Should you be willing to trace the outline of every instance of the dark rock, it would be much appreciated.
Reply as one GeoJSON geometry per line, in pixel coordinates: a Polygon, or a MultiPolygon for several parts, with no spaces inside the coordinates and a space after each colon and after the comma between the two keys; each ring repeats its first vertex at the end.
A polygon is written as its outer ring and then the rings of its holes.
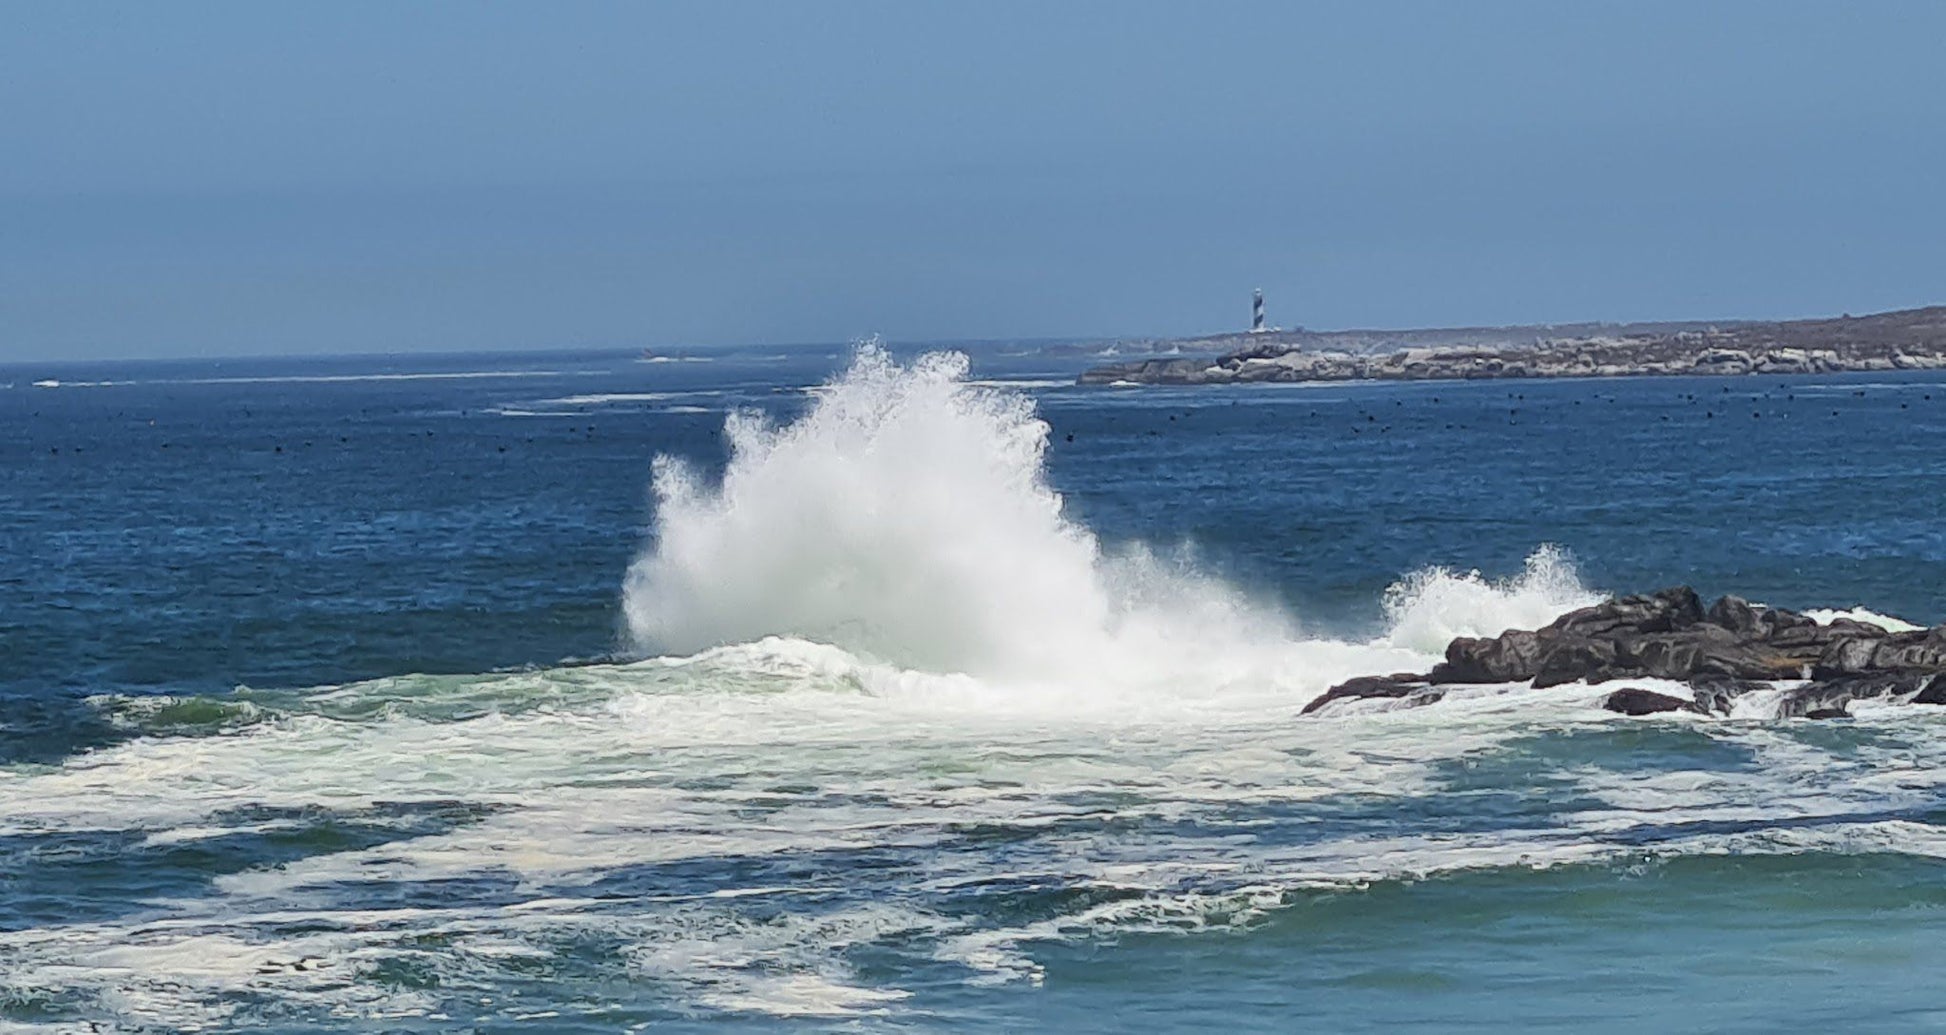
{"type": "Polygon", "coordinates": [[[1849,702],[1862,696],[1867,697],[1878,696],[1877,688],[1852,685],[1852,680],[1821,683],[1810,683],[1787,692],[1777,705],[1777,714],[1780,718],[1803,717],[1812,718],[1829,717],[1828,713],[1835,711],[1842,715],[1849,715],[1847,708],[1849,702]]]}
{"type": "Polygon", "coordinates": [[[1563,615],[1542,632],[1593,638],[1609,638],[1628,632],[1647,634],[1685,629],[1702,621],[1704,614],[1700,599],[1690,587],[1678,586],[1644,595],[1621,597],[1563,615]]]}
{"type": "Polygon", "coordinates": [[[1873,658],[1879,646],[1878,639],[1865,637],[1834,640],[1827,645],[1813,667],[1813,677],[1819,679],[1828,679],[1868,672],[1873,669],[1873,658]]]}
{"type": "Polygon", "coordinates": [[[1908,703],[1930,705],[1946,705],[1946,673],[1935,673],[1924,683],[1908,703]]]}
{"type": "Polygon", "coordinates": [[[1911,703],[1946,703],[1946,672],[1898,671],[1845,676],[1811,682],[1788,692],[1779,707],[1780,717],[1814,717],[1813,712],[1832,709],[1844,710],[1851,701],[1887,698],[1905,698],[1911,703]]]}
{"type": "Polygon", "coordinates": [[[1515,630],[1493,639],[1457,638],[1448,645],[1445,663],[1436,667],[1427,679],[1434,684],[1460,683],[1491,683],[1525,681],[1533,678],[1538,669],[1542,649],[1541,633],[1515,630]]]}
{"type": "Polygon", "coordinates": [[[1880,669],[1905,669],[1934,670],[1946,669],[1946,626],[1935,629],[1889,634],[1879,641],[1872,657],[1874,667],[1880,669]]]}
{"type": "Polygon", "coordinates": [[[1801,642],[1824,642],[1831,637],[1842,634],[1846,631],[1821,625],[1814,619],[1794,612],[1773,609],[1764,612],[1760,620],[1764,637],[1767,642],[1780,646],[1801,642]]]}
{"type": "Polygon", "coordinates": [[[1815,720],[1850,718],[1849,712],[1843,707],[1827,707],[1825,708],[1818,708],[1805,713],[1802,717],[1815,720]]]}
{"type": "MultiPolygon", "coordinates": [[[[1541,630],[1514,630],[1493,638],[1457,638],[1448,645],[1444,660],[1423,676],[1407,674],[1356,679],[1337,686],[1304,708],[1307,713],[1344,697],[1391,697],[1415,704],[1437,700],[1446,684],[1530,682],[1539,689],[1577,681],[1596,683],[1623,678],[1661,678],[1689,684],[1696,697],[1680,706],[1708,714],[1729,715],[1737,699],[1753,690],[1808,679],[1779,696],[1779,716],[1845,716],[1853,700],[1879,698],[1946,706],[1946,627],[1898,633],[1844,618],[1822,625],[1800,613],[1760,606],[1734,596],[1724,596],[1706,610],[1693,590],[1679,586],[1644,595],[1620,597],[1566,614],[1541,630]]],[[[1652,705],[1665,711],[1668,696],[1633,687],[1609,695],[1602,706],[1619,711],[1652,705]]]]}
{"type": "Polygon", "coordinates": [[[1740,597],[1725,595],[1710,607],[1705,618],[1713,624],[1745,637],[1764,635],[1767,631],[1762,620],[1763,609],[1759,609],[1740,597]]]}
{"type": "Polygon", "coordinates": [[[1725,677],[1743,679],[1789,679],[1802,677],[1806,663],[1798,658],[1757,641],[1739,641],[1734,633],[1716,626],[1705,625],[1678,633],[1642,637],[1621,643],[1623,661],[1633,674],[1678,680],[1706,677],[1725,677]]]}
{"type": "Polygon", "coordinates": [[[1425,677],[1408,673],[1399,673],[1388,676],[1375,676],[1357,677],[1333,687],[1304,707],[1299,714],[1310,714],[1337,700],[1349,698],[1401,698],[1428,689],[1425,677]]]}
{"type": "Polygon", "coordinates": [[[1813,620],[1812,627],[1828,631],[1833,638],[1849,637],[1880,638],[1891,634],[1882,626],[1847,618],[1839,617],[1833,619],[1828,625],[1818,626],[1813,620]]]}
{"type": "Polygon", "coordinates": [[[1880,631],[1876,637],[1860,634],[1834,640],[1822,653],[1815,664],[1813,674],[1815,678],[1823,679],[1885,671],[1933,671],[1946,669],[1946,626],[1929,630],[1895,633],[1880,631]]]}
{"type": "Polygon", "coordinates": [[[1825,702],[1845,701],[1915,694],[1927,689],[1934,677],[1928,674],[1912,672],[1880,672],[1812,682],[1793,692],[1793,699],[1815,695],[1825,702]]]}
{"type": "Polygon", "coordinates": [[[1913,633],[1903,641],[1883,644],[1884,631],[1852,622],[1825,627],[1795,612],[1760,607],[1736,597],[1722,597],[1705,613],[1696,594],[1685,586],[1650,594],[1624,597],[1572,612],[1537,632],[1514,631],[1492,639],[1461,638],[1449,645],[1446,661],[1427,675],[1431,684],[1533,681],[1537,687],[1629,677],[1653,677],[1684,681],[1704,679],[1789,680],[1812,674],[1832,676],[1894,668],[1946,667],[1946,639],[1934,641],[1913,633]]]}
{"type": "MultiPolygon", "coordinates": [[[[1698,670],[1706,651],[1712,646],[1729,647],[1735,644],[1734,634],[1711,627],[1714,633],[1724,639],[1715,644],[1708,643],[1701,635],[1665,636],[1649,636],[1629,639],[1623,643],[1629,668],[1645,675],[1671,679],[1682,679],[1694,674],[1701,674],[1698,670]]],[[[1713,670],[1710,675],[1731,674],[1713,670]]]]}
{"type": "Polygon", "coordinates": [[[1769,688],[1768,684],[1751,680],[1705,677],[1690,682],[1698,710],[1709,714],[1727,715],[1736,699],[1750,692],[1769,688]]]}
{"type": "Polygon", "coordinates": [[[1617,646],[1613,641],[1576,638],[1558,642],[1546,647],[1537,665],[1533,680],[1533,687],[1545,688],[1581,680],[1598,683],[1617,665],[1619,654],[1617,646]]]}
{"type": "Polygon", "coordinates": [[[1742,640],[1759,639],[1779,645],[1803,641],[1825,642],[1824,628],[1813,619],[1799,613],[1752,604],[1740,597],[1727,594],[1710,607],[1704,619],[1712,625],[1730,631],[1742,640]]]}
{"type": "Polygon", "coordinates": [[[1614,691],[1602,700],[1601,707],[1607,710],[1625,715],[1636,716],[1686,710],[1691,711],[1697,710],[1693,704],[1680,698],[1634,687],[1628,687],[1614,691]]]}
{"type": "Polygon", "coordinates": [[[1829,625],[1820,625],[1810,619],[1803,619],[1800,623],[1775,628],[1763,639],[1772,646],[1815,662],[1837,644],[1854,640],[1873,641],[1886,635],[1886,631],[1880,627],[1839,618],[1829,625]]]}

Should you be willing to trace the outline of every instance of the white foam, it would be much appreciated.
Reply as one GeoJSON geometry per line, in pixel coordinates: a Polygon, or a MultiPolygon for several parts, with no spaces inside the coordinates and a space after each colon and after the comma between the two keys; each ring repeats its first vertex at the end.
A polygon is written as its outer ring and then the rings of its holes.
{"type": "Polygon", "coordinates": [[[532,405],[557,406],[599,406],[619,403],[658,402],[680,397],[719,394],[713,391],[695,392],[665,392],[601,393],[580,394],[541,400],[532,405]]]}
{"type": "Polygon", "coordinates": [[[1840,618],[1880,627],[1890,632],[1904,632],[1917,631],[1927,628],[1895,617],[1886,615],[1861,607],[1855,607],[1847,610],[1825,609],[1809,609],[1802,613],[1823,625],[1828,625],[1833,621],[1840,618]]]}
{"type": "Polygon", "coordinates": [[[1088,530],[1066,519],[1041,467],[1048,431],[1023,395],[969,385],[963,354],[930,354],[902,367],[879,349],[866,347],[843,377],[822,389],[801,421],[778,429],[753,413],[733,413],[725,425],[733,460],[715,485],[675,459],[659,458],[655,464],[656,540],[628,573],[625,605],[630,627],[645,648],[680,652],[786,633],[837,645],[905,667],[1067,684],[1142,669],[1180,671],[1182,656],[1271,634],[1288,623],[1272,609],[1254,605],[1226,587],[1138,552],[1111,559],[1088,530]]]}
{"type": "Polygon", "coordinates": [[[195,385],[291,384],[512,379],[594,375],[601,371],[522,370],[510,371],[480,371],[244,376],[197,378],[166,378],[140,381],[134,380],[69,381],[47,379],[33,382],[33,386],[41,388],[108,387],[141,384],[195,385]]]}
{"type": "Polygon", "coordinates": [[[217,385],[228,384],[333,383],[419,381],[520,379],[576,375],[585,376],[600,373],[593,371],[523,370],[506,371],[487,370],[479,371],[385,373],[314,375],[268,375],[164,380],[152,383],[217,385]]]}
{"type": "MultiPolygon", "coordinates": [[[[957,962],[971,981],[1037,980],[1037,943],[1249,928],[1310,889],[1479,868],[1601,862],[1641,852],[1642,836],[1658,854],[1870,850],[1942,852],[1940,836],[1898,822],[1846,818],[1929,802],[1946,779],[1946,743],[1914,708],[1883,716],[1879,739],[1834,750],[1777,725],[1683,717],[1692,729],[1753,754],[1748,767],[1651,772],[1586,766],[1561,771],[1594,806],[1496,832],[1446,828],[1416,800],[1450,793],[1454,774],[1532,738],[1629,722],[1596,709],[1603,687],[1454,687],[1437,706],[1327,719],[1296,716],[1307,695],[1261,685],[1188,695],[1052,698],[995,681],[888,666],[828,644],[782,637],[683,657],[488,676],[405,677],[323,689],[283,703],[284,715],[222,736],[138,738],[45,767],[0,771],[0,833],[144,832],[155,846],[294,829],[319,808],[358,815],[383,803],[464,801],[488,810],[460,826],[217,877],[207,898],[164,904],[126,922],[58,925],[0,934],[1,986],[73,991],[176,1027],[222,1022],[241,991],[299,1008],[370,1018],[430,1012],[440,1001],[365,978],[374,968],[409,963],[452,983],[489,982],[589,936],[628,945],[622,964],[698,1009],[790,1017],[898,1012],[907,988],[854,971],[847,953],[866,944],[957,962]],[[786,884],[730,878],[620,898],[573,890],[646,867],[859,852],[919,853],[929,862],[902,875],[859,876],[837,867],[786,884]],[[1115,892],[1112,899],[1025,923],[942,917],[901,901],[840,903],[856,879],[891,880],[915,902],[1006,882],[1115,892]],[[1411,819],[1383,836],[1256,837],[1319,800],[1382,802],[1411,819]],[[358,889],[378,883],[404,888],[489,876],[526,891],[514,904],[373,910],[358,889]],[[964,830],[1009,831],[1005,852],[968,847],[964,830]],[[1766,829],[1771,819],[1821,820],[1825,827],[1766,829]]],[[[1377,647],[1339,643],[1344,668],[1370,661],[1377,647]]]]}
{"type": "Polygon", "coordinates": [[[77,381],[65,381],[54,379],[45,379],[32,382],[32,387],[48,389],[56,388],[77,387],[81,388],[122,386],[137,383],[129,380],[77,381]]]}
{"type": "Polygon", "coordinates": [[[1543,545],[1528,558],[1521,574],[1508,580],[1487,580],[1478,570],[1462,573],[1435,567],[1414,574],[1387,590],[1384,603],[1390,626],[1386,642],[1410,649],[1438,654],[1456,637],[1494,637],[1512,629],[1542,628],[1566,612],[1598,603],[1605,597],[1582,584],[1567,553],[1556,546],[1543,545]]]}
{"type": "MultiPolygon", "coordinates": [[[[1860,708],[1848,725],[1873,736],[1832,747],[1808,724],[1682,716],[1645,723],[1599,710],[1605,687],[1455,686],[1433,707],[1350,701],[1320,717],[1299,714],[1320,691],[1348,676],[1426,668],[1449,636],[1535,626],[1594,599],[1559,551],[1540,550],[1514,579],[1432,570],[1404,579],[1387,597],[1389,629],[1367,644],[1307,638],[1289,617],[1167,555],[1106,548],[1067,517],[1039,467],[1048,431],[1018,394],[964,383],[964,360],[934,356],[905,368],[870,350],[788,429],[732,418],[733,461],[720,485],[664,462],[657,475],[662,535],[630,572],[627,606],[638,633],[678,655],[520,673],[404,677],[247,697],[250,723],[207,736],[139,736],[46,765],[0,768],[0,835],[129,838],[153,848],[287,834],[326,814],[392,838],[225,874],[122,919],[0,932],[1,987],[89,1002],[94,1013],[176,1028],[235,1022],[239,1001],[324,1017],[438,1017],[452,990],[531,981],[536,967],[569,954],[686,1012],[840,1018],[910,1009],[897,960],[949,961],[971,982],[1037,981],[1040,943],[1248,929],[1312,890],[1493,867],[1545,867],[1668,854],[1867,850],[1946,854],[1943,836],[1884,812],[1931,803],[1946,780],[1945,714],[1860,708]],[[1481,830],[1435,796],[1479,793],[1467,775],[1503,756],[1532,771],[1535,739],[1597,734],[1622,722],[1634,733],[1706,738],[1749,765],[1644,772],[1571,750],[1543,774],[1562,811],[1536,806],[1507,829],[1481,830]],[[932,904],[1007,885],[1087,893],[1084,903],[1020,914],[932,904]],[[445,888],[434,907],[373,908],[372,888],[445,888]],[[421,971],[438,991],[410,991],[374,975],[397,966],[421,971]],[[1367,810],[1384,825],[1332,827],[1344,811],[1367,810]],[[589,945],[621,946],[614,959],[586,960],[589,945]],[[864,973],[851,960],[867,947],[882,964],[864,973]],[[906,865],[848,868],[854,854],[906,865]]],[[[104,701],[134,731],[167,711],[104,701]]]]}
{"type": "Polygon", "coordinates": [[[1063,388],[1074,386],[1074,381],[1066,379],[1047,379],[1020,378],[1016,379],[984,379],[970,380],[965,383],[976,387],[987,388],[1010,389],[1063,388]]]}
{"type": "Polygon", "coordinates": [[[934,916],[903,908],[877,904],[832,914],[795,916],[769,924],[727,922],[705,913],[694,917],[701,922],[688,929],[673,926],[629,949],[631,968],[647,977],[690,985],[700,1002],[718,1009],[786,1017],[841,1016],[878,1012],[910,995],[902,989],[866,987],[830,957],[854,946],[910,932],[935,932],[950,925],[934,916]],[[818,945],[823,951],[807,958],[806,945],[818,945]]]}

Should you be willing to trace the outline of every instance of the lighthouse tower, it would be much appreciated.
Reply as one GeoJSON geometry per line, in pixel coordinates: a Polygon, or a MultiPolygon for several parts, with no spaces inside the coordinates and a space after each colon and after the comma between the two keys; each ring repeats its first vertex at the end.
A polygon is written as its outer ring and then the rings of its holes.
{"type": "Polygon", "coordinates": [[[1265,305],[1262,289],[1254,290],[1252,313],[1251,333],[1262,333],[1266,331],[1265,320],[1265,305]]]}

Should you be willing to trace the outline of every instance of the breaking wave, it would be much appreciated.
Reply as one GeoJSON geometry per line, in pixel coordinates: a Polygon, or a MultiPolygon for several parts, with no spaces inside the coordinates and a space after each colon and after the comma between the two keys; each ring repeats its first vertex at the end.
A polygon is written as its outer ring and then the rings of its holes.
{"type": "Polygon", "coordinates": [[[966,675],[1003,684],[1200,694],[1243,689],[1278,693],[1320,689],[1343,676],[1410,665],[1459,634],[1492,634],[1595,601],[1559,549],[1542,548],[1519,576],[1499,583],[1438,568],[1411,576],[1387,593],[1388,632],[1366,645],[1306,638],[1283,609],[1142,545],[1112,550],[1067,515],[1043,465],[1049,430],[1026,395],[967,380],[967,359],[956,353],[929,354],[903,366],[877,347],[864,346],[844,375],[812,393],[810,410],[797,422],[779,427],[752,413],[733,413],[725,424],[732,457],[718,481],[673,458],[656,459],[656,537],[628,573],[623,607],[636,645],[648,653],[680,654],[777,637],[796,637],[903,670],[966,675]]]}
{"type": "Polygon", "coordinates": [[[1777,758],[1764,769],[1649,782],[1595,736],[1559,758],[1536,756],[1527,736],[1542,694],[1568,721],[1612,719],[1582,694],[1499,687],[1452,693],[1447,707],[1378,713],[1352,724],[1298,719],[1317,691],[1352,675],[1423,668],[1449,635],[1539,623],[1593,598],[1562,551],[1544,547],[1508,580],[1435,569],[1408,576],[1385,595],[1387,626],[1365,641],[1309,637],[1285,610],[1164,552],[1106,545],[1066,512],[1043,467],[1049,430],[1020,393],[967,381],[964,357],[932,354],[904,366],[869,347],[792,424],[730,416],[731,461],[717,480],[667,458],[655,462],[657,536],[627,572],[623,604],[641,660],[476,675],[424,675],[216,698],[90,698],[120,739],[60,764],[17,770],[0,787],[0,838],[26,847],[1,861],[64,895],[66,847],[118,861],[91,889],[59,900],[72,918],[0,931],[0,1001],[56,1001],[61,1020],[129,1016],[176,1029],[256,1026],[267,1015],[466,1023],[552,1017],[566,987],[684,1016],[843,1017],[897,1012],[939,989],[1038,981],[1047,944],[1252,928],[1314,890],[1477,868],[1600,865],[1651,844],[1676,854],[1744,843],[1670,818],[1714,822],[1733,809],[1835,818],[1762,850],[1870,846],[1908,835],[1882,812],[1922,792],[1865,786],[1801,745],[1728,723],[1715,734],[1777,758]],[[1499,827],[1427,802],[1478,803],[1498,763],[1521,812],[1499,827]],[[206,858],[213,868],[179,875],[150,861],[206,858]],[[1563,793],[1534,796],[1535,771],[1563,793]]]}
{"type": "Polygon", "coordinates": [[[1565,612],[1597,603],[1604,597],[1585,586],[1566,552],[1557,546],[1543,545],[1527,558],[1521,574],[1504,580],[1489,580],[1476,570],[1460,573],[1437,567],[1416,572],[1388,589],[1383,600],[1390,627],[1386,642],[1413,650],[1438,653],[1455,637],[1495,637],[1509,630],[1540,628],[1565,612]]]}
{"type": "Polygon", "coordinates": [[[644,649],[681,653],[773,635],[796,635],[906,667],[1008,678],[1075,677],[1130,654],[1238,639],[1238,632],[1282,629],[1285,619],[1224,586],[1138,552],[1110,559],[1091,531],[1067,519],[1043,472],[1048,431],[1025,396],[966,383],[967,359],[955,353],[929,354],[904,367],[877,348],[865,347],[842,378],[816,393],[806,416],[779,428],[750,413],[734,413],[725,425],[733,457],[717,484],[672,458],[656,461],[657,540],[628,574],[624,606],[633,635],[644,649]]]}

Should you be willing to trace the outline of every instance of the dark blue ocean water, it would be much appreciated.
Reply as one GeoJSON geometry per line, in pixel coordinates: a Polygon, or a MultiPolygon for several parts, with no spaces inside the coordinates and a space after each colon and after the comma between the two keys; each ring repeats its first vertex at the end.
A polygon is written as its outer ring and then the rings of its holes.
{"type": "MultiPolygon", "coordinates": [[[[1565,549],[1586,589],[1627,592],[1680,583],[1791,607],[1865,608],[1927,625],[1946,619],[1946,379],[1937,375],[1109,389],[1073,387],[1079,361],[987,347],[971,356],[979,390],[1029,396],[1048,426],[1044,480],[1111,554],[1140,542],[1293,625],[1274,643],[1253,632],[1165,692],[1118,674],[1062,692],[906,668],[787,638],[685,662],[643,661],[624,614],[623,575],[655,534],[650,461],[672,455],[720,476],[729,409],[799,420],[847,360],[843,348],[759,350],[682,363],[579,353],[13,366],[0,381],[0,1022],[57,1029],[432,1030],[829,1027],[849,1030],[1231,1028],[1933,1029],[1946,1022],[1925,978],[1943,956],[1940,722],[1909,712],[1833,726],[1774,720],[1620,720],[1575,697],[1487,696],[1469,705],[1299,723],[1294,710],[1332,680],[1411,654],[1383,605],[1387,587],[1432,566],[1512,578],[1543,543],[1565,549]]],[[[781,589],[820,576],[814,559],[756,573],[781,589]]],[[[1454,606],[1525,591],[1453,578],[1454,606]]],[[[754,522],[812,521],[786,503],[754,522]]]]}

